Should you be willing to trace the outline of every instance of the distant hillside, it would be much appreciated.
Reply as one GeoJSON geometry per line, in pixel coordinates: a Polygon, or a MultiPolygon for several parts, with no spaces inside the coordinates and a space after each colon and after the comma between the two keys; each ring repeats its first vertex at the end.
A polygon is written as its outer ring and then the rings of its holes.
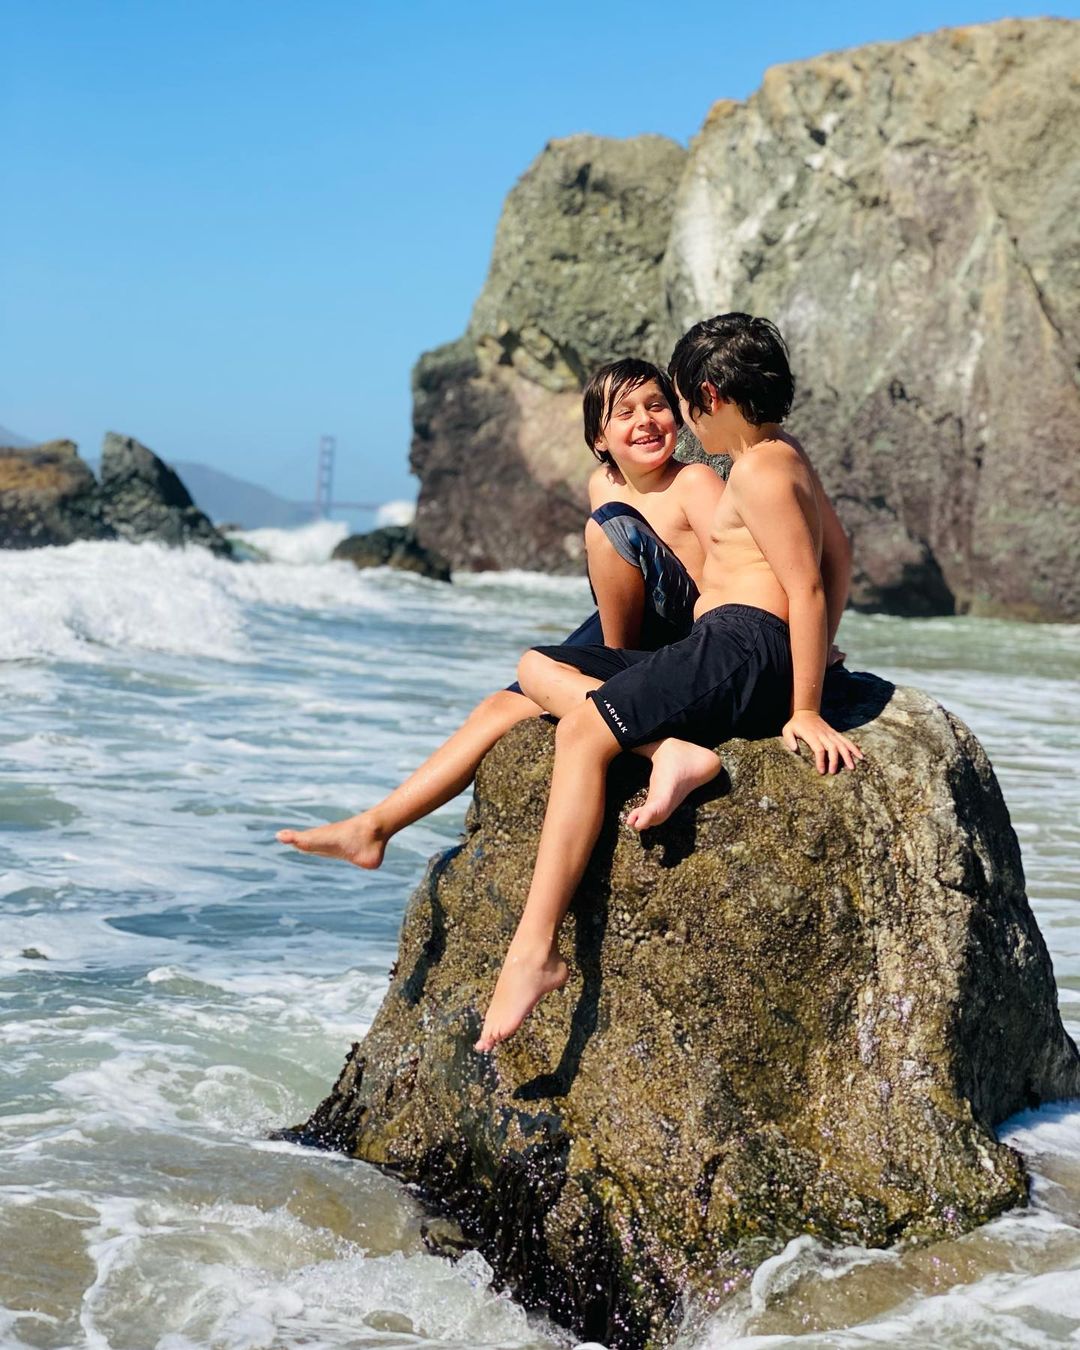
{"type": "Polygon", "coordinates": [[[27,449],[37,443],[34,441],[19,435],[0,425],[0,446],[18,449],[27,449]]]}
{"type": "Polygon", "coordinates": [[[247,529],[268,527],[287,528],[311,522],[313,515],[312,508],[280,497],[266,489],[201,463],[175,460],[171,465],[181,477],[195,501],[215,522],[235,524],[247,529]]]}

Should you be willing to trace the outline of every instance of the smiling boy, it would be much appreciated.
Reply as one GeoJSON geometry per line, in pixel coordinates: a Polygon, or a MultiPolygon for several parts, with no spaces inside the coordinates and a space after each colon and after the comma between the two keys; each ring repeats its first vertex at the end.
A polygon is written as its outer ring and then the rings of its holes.
{"type": "Polygon", "coordinates": [[[558,948],[558,931],[604,820],[606,769],[619,752],[630,749],[651,760],[652,769],[646,802],[627,819],[638,830],[663,822],[691,790],[714,778],[721,764],[712,747],[733,735],[781,735],[791,751],[803,740],[812,750],[819,773],[854,767],[862,752],[821,718],[820,705],[826,657],[835,623],[822,574],[823,545],[840,529],[815,472],[799,443],[779,426],[790,408],[795,387],[784,342],[771,322],[743,314],[725,314],[697,325],[677,343],[670,367],[683,412],[707,454],[730,454],[733,467],[707,529],[705,562],[693,630],[687,638],[653,653],[596,647],[534,649],[523,657],[518,676],[528,697],[560,717],[549,800],[527,903],[504,962],[476,1049],[486,1052],[515,1032],[543,995],[564,985],[569,973],[558,948]]]}
{"type": "MultiPolygon", "coordinates": [[[[673,457],[682,420],[668,375],[647,361],[627,357],[599,368],[582,393],[585,444],[600,463],[589,479],[590,516],[585,531],[588,570],[598,609],[564,644],[603,644],[652,650],[685,636],[690,630],[705,553],[701,540],[724,484],[708,466],[678,463],[673,457]]],[[[468,785],[485,753],[516,723],[545,711],[514,685],[486,697],[455,732],[379,804],[346,819],[304,830],[280,829],[277,839],[302,851],[338,858],[368,870],[380,867],[387,843],[396,833],[444,804],[468,785]]],[[[847,573],[837,579],[846,596],[847,573]]]]}

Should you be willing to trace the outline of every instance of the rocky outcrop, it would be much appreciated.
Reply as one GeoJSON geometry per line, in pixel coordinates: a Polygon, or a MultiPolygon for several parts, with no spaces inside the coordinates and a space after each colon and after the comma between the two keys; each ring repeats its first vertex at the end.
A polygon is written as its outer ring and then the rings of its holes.
{"type": "Polygon", "coordinates": [[[0,448],[0,547],[18,549],[71,543],[77,540],[152,539],[171,545],[197,544],[226,557],[232,553],[228,542],[195,505],[177,474],[137,440],[108,433],[103,444],[100,484],[70,441],[52,442],[28,449],[0,448]]]}
{"type": "Polygon", "coordinates": [[[414,469],[421,477],[418,529],[457,565],[574,569],[584,507],[576,390],[591,365],[628,352],[665,359],[682,329],[708,314],[739,308],[773,317],[789,339],[800,391],[790,425],[805,441],[855,540],[855,607],[901,613],[967,612],[1051,619],[1080,619],[1080,217],[1073,207],[1080,188],[1080,106],[1073,73],[1080,65],[1080,23],[1032,19],[957,29],[773,68],[750,100],[715,104],[686,161],[673,146],[656,160],[638,161],[628,144],[577,138],[550,146],[508,197],[489,276],[465,340],[420,360],[415,377],[414,469]],[[580,166],[615,163],[604,193],[580,166]],[[661,287],[649,260],[663,254],[661,287]],[[670,238],[658,245],[657,232],[670,218],[670,238]]]}
{"type": "Polygon", "coordinates": [[[802,391],[793,418],[854,536],[860,572],[854,598],[857,607],[1066,618],[1080,617],[1080,410],[1076,373],[1080,342],[1080,222],[1073,205],[1080,190],[1080,107],[1073,75],[1080,61],[1080,25],[1066,21],[1008,22],[941,32],[898,44],[882,44],[770,70],[747,104],[717,103],[691,150],[665,262],[671,336],[706,313],[744,308],[772,316],[790,341],[802,391]]]}
{"type": "Polygon", "coordinates": [[[674,191],[687,154],[665,137],[645,136],[622,142],[579,135],[550,143],[509,194],[498,229],[490,271],[464,338],[421,357],[413,373],[414,433],[410,464],[422,480],[415,524],[420,542],[444,555],[455,569],[520,568],[560,572],[581,570],[587,477],[594,463],[581,436],[580,389],[592,368],[613,356],[639,354],[656,346],[661,311],[660,266],[669,230],[674,191]]]}
{"type": "Polygon", "coordinates": [[[101,463],[101,486],[106,520],[119,537],[133,541],[155,540],[174,547],[193,544],[208,548],[211,552],[224,556],[231,555],[231,545],[195,504],[180,478],[172,469],[137,440],[110,432],[104,438],[101,463]]]}
{"type": "Polygon", "coordinates": [[[644,765],[626,755],[612,769],[606,825],[565,927],[573,974],[566,992],[547,998],[517,1036],[486,1058],[470,1049],[528,885],[549,783],[554,730],[544,720],[518,725],[482,763],[462,845],[433,860],[407,911],[390,989],[366,1039],[352,1050],[338,1084],[297,1136],[391,1169],[452,1215],[517,1295],[613,1349],[665,1344],[688,1301],[705,1310],[798,1234],[877,1247],[964,1231],[1027,1198],[1023,1160],[995,1139],[993,1125],[1021,1108],[1080,1092],[1080,1060],[1060,1021],[1050,960],[1025,896],[1019,848],[989,762],[968,728],[923,694],[864,676],[831,678],[830,720],[853,730],[868,757],[856,772],[824,778],[774,740],[725,746],[727,777],[707,799],[685,804],[666,825],[640,838],[619,823],[628,805],[642,798],[644,765]]]}
{"type": "Polygon", "coordinates": [[[451,571],[445,559],[420,545],[412,528],[403,526],[385,526],[370,532],[350,536],[339,543],[331,555],[333,559],[350,561],[359,569],[386,566],[394,569],[412,572],[430,579],[446,582],[451,582],[451,571]]]}
{"type": "Polygon", "coordinates": [[[80,539],[112,538],[115,534],[103,517],[103,504],[94,475],[79,456],[75,444],[64,440],[45,443],[29,449],[0,447],[0,547],[22,549],[73,542],[80,539]]]}

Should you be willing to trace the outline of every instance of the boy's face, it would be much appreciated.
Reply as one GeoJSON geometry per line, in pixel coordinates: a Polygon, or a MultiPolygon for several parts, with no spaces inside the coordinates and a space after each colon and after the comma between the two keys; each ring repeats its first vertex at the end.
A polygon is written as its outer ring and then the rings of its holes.
{"type": "Polygon", "coordinates": [[[705,395],[706,409],[702,411],[692,410],[682,392],[677,389],[680,407],[685,423],[693,432],[705,452],[710,455],[723,455],[728,453],[731,440],[731,413],[735,406],[728,401],[717,398],[711,386],[707,386],[705,395]]]}
{"type": "Polygon", "coordinates": [[[640,472],[663,465],[674,453],[678,436],[676,417],[656,380],[650,380],[634,388],[620,391],[596,446],[597,450],[609,452],[619,466],[640,472]]]}

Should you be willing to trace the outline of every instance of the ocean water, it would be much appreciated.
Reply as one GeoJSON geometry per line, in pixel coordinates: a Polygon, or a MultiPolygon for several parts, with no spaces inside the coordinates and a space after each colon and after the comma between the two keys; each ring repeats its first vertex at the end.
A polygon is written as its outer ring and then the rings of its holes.
{"type": "MultiPolygon", "coordinates": [[[[522,647],[563,635],[585,612],[584,583],[513,574],[469,577],[452,586],[318,561],[334,540],[313,535],[257,541],[276,561],[238,565],[149,545],[94,544],[0,556],[0,1292],[0,1346],[134,1350],[368,1347],[570,1348],[575,1340],[498,1291],[477,1253],[451,1263],[426,1250],[423,1214],[407,1191],[367,1166],[266,1140],[270,1129],[302,1119],[329,1089],[350,1044],[370,1022],[385,989],[402,909],[430,854],[456,839],[468,799],[463,797],[398,837],[376,874],[299,856],[273,842],[276,827],[336,817],[379,798],[455,727],[476,699],[505,682],[522,647]]],[[[1045,1347],[1080,1343],[1080,1102],[1018,1116],[1001,1133],[1025,1153],[1034,1174],[1034,1203],[958,1240],[900,1252],[831,1249],[802,1238],[759,1269],[750,1288],[710,1320],[687,1319],[679,1350],[713,1347],[1045,1347]]],[[[1053,955],[1066,1025],[1080,1037],[1080,628],[963,620],[908,621],[848,616],[840,636],[852,666],[923,686],[967,720],[991,752],[1022,844],[1032,902],[1053,955]]]]}

